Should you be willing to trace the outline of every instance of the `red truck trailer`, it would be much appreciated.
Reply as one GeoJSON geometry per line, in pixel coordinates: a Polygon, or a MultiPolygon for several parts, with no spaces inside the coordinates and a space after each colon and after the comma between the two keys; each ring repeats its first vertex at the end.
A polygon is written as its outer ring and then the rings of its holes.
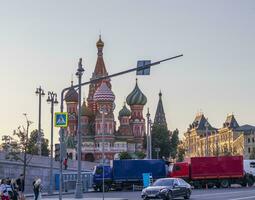
{"type": "Polygon", "coordinates": [[[254,179],[252,175],[245,173],[243,163],[243,156],[223,156],[221,157],[195,157],[191,158],[188,162],[180,162],[175,163],[170,167],[171,169],[169,175],[170,177],[174,177],[183,178],[191,184],[196,188],[207,187],[209,188],[214,186],[218,187],[222,187],[224,188],[228,187],[232,184],[240,184],[243,186],[249,185],[250,186],[254,184],[254,179]]]}

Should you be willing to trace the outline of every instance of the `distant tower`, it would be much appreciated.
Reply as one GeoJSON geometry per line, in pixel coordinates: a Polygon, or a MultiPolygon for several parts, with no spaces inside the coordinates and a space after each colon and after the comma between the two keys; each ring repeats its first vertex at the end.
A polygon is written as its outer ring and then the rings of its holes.
{"type": "Polygon", "coordinates": [[[147,99],[145,95],[143,94],[138,86],[137,82],[137,78],[135,87],[131,93],[127,96],[126,100],[127,104],[131,107],[131,115],[130,122],[131,130],[135,140],[136,144],[136,150],[140,151],[142,150],[143,138],[143,137],[145,133],[145,120],[143,116],[143,108],[146,103],[147,103],[147,99]]]}
{"type": "MultiPolygon", "coordinates": [[[[101,35],[100,34],[98,42],[96,44],[98,51],[97,56],[98,54],[96,65],[94,71],[90,80],[91,80],[105,76],[109,75],[108,74],[108,73],[105,66],[103,58],[103,51],[104,43],[101,39],[101,35]]],[[[94,114],[96,113],[98,109],[96,105],[96,103],[93,98],[96,91],[99,86],[101,85],[102,81],[103,80],[89,84],[89,91],[87,100],[88,102],[88,107],[94,114]]],[[[108,87],[111,89],[110,79],[105,79],[106,82],[108,87]]]]}
{"type": "Polygon", "coordinates": [[[67,108],[68,116],[68,133],[70,136],[74,136],[76,135],[77,127],[77,112],[78,98],[78,94],[76,90],[74,89],[73,85],[73,81],[71,81],[71,87],[65,95],[65,99],[67,108]]]}
{"type": "Polygon", "coordinates": [[[164,110],[162,100],[162,94],[160,90],[159,95],[159,99],[156,112],[154,120],[154,125],[162,125],[167,127],[167,124],[164,110]]]}
{"type": "Polygon", "coordinates": [[[90,111],[86,105],[86,102],[84,98],[83,103],[81,109],[81,131],[83,136],[89,135],[91,131],[89,125],[90,127],[91,116],[93,115],[91,111],[90,111]]]}
{"type": "MultiPolygon", "coordinates": [[[[96,102],[96,106],[98,109],[96,113],[95,122],[95,145],[97,148],[101,148],[103,144],[102,143],[102,132],[104,133],[105,143],[105,155],[107,159],[112,160],[115,153],[110,151],[114,148],[112,148],[114,145],[114,140],[115,124],[113,111],[114,109],[114,104],[115,96],[107,84],[107,81],[103,80],[100,86],[96,91],[93,98],[96,102]],[[102,124],[102,114],[98,111],[101,107],[105,108],[107,110],[107,114],[104,117],[104,124],[102,124]]],[[[100,150],[95,156],[96,160],[102,159],[102,155],[100,150]]]]}

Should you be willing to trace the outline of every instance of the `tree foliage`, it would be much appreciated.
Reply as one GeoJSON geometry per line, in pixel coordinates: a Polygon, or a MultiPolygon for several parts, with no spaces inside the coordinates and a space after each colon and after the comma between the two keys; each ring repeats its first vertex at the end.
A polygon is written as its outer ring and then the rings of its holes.
{"type": "Polygon", "coordinates": [[[144,152],[140,151],[136,152],[133,154],[135,155],[137,159],[143,159],[147,156],[146,155],[144,152]]]}
{"type": "Polygon", "coordinates": [[[183,162],[184,160],[185,153],[185,149],[181,146],[178,146],[177,155],[177,162],[183,162]]]}
{"type": "MultiPolygon", "coordinates": [[[[30,135],[30,137],[28,141],[27,152],[30,154],[34,155],[38,155],[38,148],[37,144],[38,132],[37,130],[33,130],[30,135]]],[[[42,143],[41,150],[42,156],[49,156],[50,151],[49,148],[49,143],[48,139],[44,138],[42,138],[42,143]]]]}
{"type": "Polygon", "coordinates": [[[160,148],[159,154],[159,158],[166,157],[164,158],[168,158],[170,154],[171,149],[171,145],[169,135],[169,131],[168,131],[166,126],[160,125],[153,125],[151,133],[152,139],[152,158],[156,158],[157,157],[157,153],[155,150],[155,148],[160,148]]]}
{"type": "Polygon", "coordinates": [[[27,134],[25,128],[23,127],[18,127],[18,129],[13,132],[13,137],[6,135],[2,137],[3,144],[2,145],[6,152],[6,159],[20,161],[24,162],[24,154],[28,138],[27,139],[27,134]],[[13,139],[16,138],[18,139],[13,139]]]}
{"type": "Polygon", "coordinates": [[[171,158],[174,158],[175,159],[177,155],[177,150],[179,143],[179,133],[178,129],[177,129],[173,131],[172,136],[170,140],[170,154],[171,158]]]}
{"type": "Polygon", "coordinates": [[[121,152],[119,155],[119,157],[121,160],[124,159],[132,159],[131,155],[127,152],[121,152]]]}

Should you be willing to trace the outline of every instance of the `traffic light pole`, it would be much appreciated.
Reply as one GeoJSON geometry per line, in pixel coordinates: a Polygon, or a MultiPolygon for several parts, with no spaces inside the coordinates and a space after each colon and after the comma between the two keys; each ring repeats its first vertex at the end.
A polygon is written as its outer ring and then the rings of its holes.
{"type": "MultiPolygon", "coordinates": [[[[138,71],[147,69],[151,67],[152,66],[158,65],[163,62],[184,56],[181,54],[179,55],[165,59],[155,62],[144,65],[140,67],[135,67],[128,70],[127,70],[110,75],[94,79],[90,81],[79,84],[72,86],[74,88],[78,88],[81,86],[87,85],[101,80],[110,78],[118,76],[129,73],[135,71],[139,70],[138,71]]],[[[60,174],[59,193],[59,200],[62,200],[62,193],[63,175],[63,155],[62,155],[64,139],[64,129],[65,128],[61,127],[60,132],[60,174]]],[[[68,88],[64,88],[61,93],[61,97],[60,112],[64,112],[63,111],[64,93],[70,89],[72,87],[66,87],[68,88]]]]}

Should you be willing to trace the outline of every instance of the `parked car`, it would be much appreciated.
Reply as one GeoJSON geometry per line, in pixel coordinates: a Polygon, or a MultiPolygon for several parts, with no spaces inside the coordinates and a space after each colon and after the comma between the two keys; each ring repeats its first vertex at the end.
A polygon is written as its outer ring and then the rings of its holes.
{"type": "Polygon", "coordinates": [[[141,196],[143,200],[154,199],[158,199],[171,200],[178,197],[184,197],[184,199],[190,199],[191,193],[191,186],[181,178],[163,178],[156,180],[152,185],[142,190],[141,196]]]}

